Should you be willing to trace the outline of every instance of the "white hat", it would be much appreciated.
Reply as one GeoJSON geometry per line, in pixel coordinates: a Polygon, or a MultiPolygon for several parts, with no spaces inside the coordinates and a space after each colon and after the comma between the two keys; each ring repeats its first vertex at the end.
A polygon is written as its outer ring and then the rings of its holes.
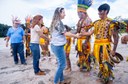
{"type": "Polygon", "coordinates": [[[19,20],[18,17],[16,17],[12,16],[12,22],[15,24],[20,24],[21,22],[20,18],[19,20]]]}

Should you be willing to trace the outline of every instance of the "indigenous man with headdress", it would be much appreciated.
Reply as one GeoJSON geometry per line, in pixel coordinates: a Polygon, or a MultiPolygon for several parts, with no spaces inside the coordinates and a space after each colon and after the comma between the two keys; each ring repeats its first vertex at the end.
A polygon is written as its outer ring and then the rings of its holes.
{"type": "MultiPolygon", "coordinates": [[[[66,63],[67,61],[66,65],[67,63],[66,71],[69,71],[70,73],[71,69],[71,64],[69,54],[70,54],[71,46],[72,38],[68,36],[66,36],[66,39],[67,41],[64,47],[64,49],[66,53],[66,63]]],[[[64,25],[66,29],[67,32],[70,32],[71,30],[71,28],[69,26],[65,25],[64,25]]]]}
{"type": "Polygon", "coordinates": [[[113,72],[112,72],[114,64],[115,63],[113,62],[118,63],[122,60],[123,60],[122,56],[119,53],[115,52],[117,47],[119,36],[118,37],[118,32],[119,26],[117,26],[116,22],[111,19],[107,17],[108,13],[109,13],[110,7],[108,4],[103,4],[99,6],[98,10],[100,19],[96,21],[89,26],[85,27],[87,28],[94,27],[94,30],[89,32],[83,32],[83,35],[90,35],[94,33],[95,36],[94,49],[93,53],[96,59],[96,61],[99,65],[99,72],[98,76],[106,83],[110,80],[112,79],[113,81],[114,77],[113,72]],[[111,42],[113,45],[113,49],[111,49],[111,42]],[[112,36],[114,41],[111,40],[112,36]],[[117,60],[113,59],[116,58],[117,58],[117,60]]]}
{"type": "Polygon", "coordinates": [[[42,49],[42,54],[44,57],[45,60],[47,55],[50,59],[50,52],[48,47],[49,43],[49,38],[48,40],[49,36],[49,29],[43,25],[45,24],[43,22],[41,26],[42,26],[41,29],[43,30],[43,34],[48,38],[42,38],[41,36],[40,41],[40,45],[42,49]]]}
{"type": "MultiPolygon", "coordinates": [[[[90,36],[82,36],[81,38],[77,39],[77,42],[76,49],[78,53],[77,53],[79,57],[79,60],[77,61],[79,68],[80,66],[80,71],[84,70],[84,69],[88,71],[90,71],[90,47],[91,49],[90,44],[90,36]]],[[[88,29],[84,28],[87,26],[91,24],[91,22],[92,22],[87,13],[87,9],[91,6],[92,2],[92,0],[78,0],[78,15],[80,19],[79,20],[77,26],[77,33],[80,33],[82,31],[88,31],[88,29]]]]}
{"type": "Polygon", "coordinates": [[[26,41],[25,46],[26,44],[26,57],[31,54],[30,49],[30,38],[31,34],[30,36],[30,31],[32,19],[30,16],[28,16],[25,18],[26,24],[25,22],[26,26],[25,33],[26,41]]]}

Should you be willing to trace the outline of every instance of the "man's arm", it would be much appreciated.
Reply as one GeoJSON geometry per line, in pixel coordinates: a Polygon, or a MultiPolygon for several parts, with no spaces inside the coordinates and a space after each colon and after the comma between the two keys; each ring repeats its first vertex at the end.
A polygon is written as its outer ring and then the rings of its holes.
{"type": "Polygon", "coordinates": [[[112,33],[113,33],[113,38],[114,42],[113,51],[117,51],[116,50],[118,43],[119,39],[118,30],[114,29],[112,33]]]}
{"type": "Polygon", "coordinates": [[[24,34],[23,38],[23,42],[26,42],[26,38],[24,34]]]}
{"type": "Polygon", "coordinates": [[[81,31],[81,33],[84,37],[85,34],[85,36],[89,36],[93,34],[94,32],[94,30],[90,30],[92,31],[84,32],[86,31],[81,31]]]}
{"type": "Polygon", "coordinates": [[[10,39],[11,36],[10,29],[9,27],[6,37],[7,35],[6,40],[6,47],[8,47],[8,43],[10,39]]]}
{"type": "Polygon", "coordinates": [[[8,47],[8,44],[10,37],[7,36],[6,39],[6,47],[8,47]]]}

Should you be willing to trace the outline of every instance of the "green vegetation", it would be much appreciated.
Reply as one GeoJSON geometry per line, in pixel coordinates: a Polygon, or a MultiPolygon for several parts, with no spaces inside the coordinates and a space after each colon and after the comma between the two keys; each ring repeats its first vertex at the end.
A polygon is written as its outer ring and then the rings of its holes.
{"type": "MultiPolygon", "coordinates": [[[[0,37],[6,37],[6,36],[8,29],[12,26],[9,26],[4,24],[0,24],[0,37]]],[[[25,27],[24,24],[21,24],[21,26],[25,31],[25,27]]]]}
{"type": "Polygon", "coordinates": [[[8,30],[8,28],[12,27],[4,24],[0,24],[0,37],[5,37],[8,30]]]}

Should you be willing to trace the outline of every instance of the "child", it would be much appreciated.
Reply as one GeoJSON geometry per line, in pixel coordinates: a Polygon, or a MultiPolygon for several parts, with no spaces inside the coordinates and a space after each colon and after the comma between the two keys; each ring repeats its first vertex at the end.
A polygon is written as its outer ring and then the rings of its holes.
{"type": "Polygon", "coordinates": [[[47,55],[50,59],[50,52],[48,48],[49,43],[49,39],[46,39],[50,37],[47,36],[49,36],[49,32],[48,28],[44,27],[43,26],[45,25],[42,25],[42,28],[41,28],[43,31],[43,33],[47,38],[40,38],[40,45],[42,49],[43,60],[47,59],[46,58],[47,55]]]}
{"type": "MultiPolygon", "coordinates": [[[[66,53],[66,60],[67,64],[66,71],[71,71],[71,64],[69,56],[71,47],[71,41],[72,41],[71,37],[66,36],[67,43],[65,44],[64,49],[66,53]]],[[[66,30],[68,33],[71,29],[69,26],[65,25],[64,25],[66,29],[66,30]]]]}

